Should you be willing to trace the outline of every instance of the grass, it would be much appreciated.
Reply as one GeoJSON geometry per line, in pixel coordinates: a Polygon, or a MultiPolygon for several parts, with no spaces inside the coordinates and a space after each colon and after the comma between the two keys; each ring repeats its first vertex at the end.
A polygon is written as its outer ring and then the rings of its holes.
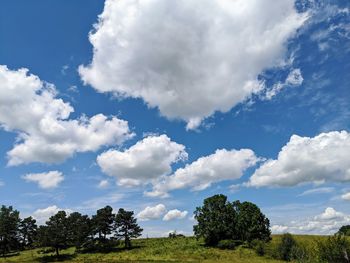
{"type": "MultiPolygon", "coordinates": [[[[155,262],[159,263],[166,262],[201,262],[205,263],[214,262],[230,262],[234,263],[245,262],[253,263],[276,262],[281,262],[283,261],[274,260],[266,256],[263,257],[257,256],[254,250],[246,248],[241,246],[233,250],[221,250],[217,248],[210,248],[203,246],[203,243],[192,237],[178,238],[173,239],[165,238],[154,238],[133,240],[133,244],[134,248],[130,250],[118,249],[118,251],[109,253],[95,253],[85,254],[75,253],[75,249],[71,248],[61,251],[61,257],[57,259],[54,255],[37,253],[41,250],[37,249],[23,251],[18,255],[11,255],[10,257],[0,258],[0,263],[5,262],[57,262],[61,261],[68,262],[142,262],[155,262]]],[[[295,239],[304,246],[309,247],[313,246],[316,241],[325,237],[317,236],[295,235],[295,239]]],[[[276,246],[280,239],[280,235],[274,235],[272,240],[269,244],[267,249],[276,246]]]]}

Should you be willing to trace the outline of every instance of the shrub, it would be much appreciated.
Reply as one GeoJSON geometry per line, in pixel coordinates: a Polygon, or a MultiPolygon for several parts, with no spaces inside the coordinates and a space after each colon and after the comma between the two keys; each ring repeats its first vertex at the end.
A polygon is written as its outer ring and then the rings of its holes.
{"type": "Polygon", "coordinates": [[[84,253],[99,252],[103,253],[107,253],[113,251],[120,243],[120,241],[115,239],[91,239],[87,241],[86,241],[79,250],[79,252],[84,253]]]}
{"type": "Polygon", "coordinates": [[[335,235],[330,237],[323,241],[318,241],[317,246],[319,258],[321,262],[338,263],[346,263],[350,262],[349,258],[350,256],[350,245],[346,238],[343,236],[339,235],[335,235]]]}
{"type": "Polygon", "coordinates": [[[277,254],[278,258],[287,261],[289,261],[293,259],[293,255],[292,253],[295,248],[297,245],[296,241],[290,233],[285,233],[287,234],[283,234],[282,237],[281,241],[277,248],[277,254]]]}
{"type": "Polygon", "coordinates": [[[256,240],[252,242],[253,247],[255,251],[258,256],[264,256],[265,254],[265,242],[264,242],[260,240],[256,240]]]}
{"type": "Polygon", "coordinates": [[[218,243],[217,247],[221,249],[233,249],[237,246],[237,242],[235,240],[225,239],[227,240],[222,240],[218,243]]]}

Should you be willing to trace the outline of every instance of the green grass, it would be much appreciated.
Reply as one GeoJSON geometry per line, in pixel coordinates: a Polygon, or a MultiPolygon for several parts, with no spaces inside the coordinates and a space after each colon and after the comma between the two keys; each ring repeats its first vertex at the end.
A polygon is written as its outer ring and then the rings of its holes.
{"type": "MultiPolygon", "coordinates": [[[[105,253],[95,253],[85,254],[75,253],[75,248],[60,251],[63,257],[59,261],[70,262],[160,262],[230,262],[234,263],[243,262],[255,263],[274,262],[283,262],[266,257],[258,257],[253,250],[241,246],[233,250],[221,250],[217,248],[210,248],[203,246],[203,243],[191,237],[173,239],[165,238],[154,238],[133,240],[134,249],[130,250],[125,250],[121,249],[117,252],[105,253]]],[[[38,249],[22,251],[19,255],[15,255],[5,258],[0,258],[0,263],[5,262],[57,262],[58,260],[50,254],[40,254],[38,249]]],[[[308,247],[313,246],[316,240],[324,238],[319,236],[308,236],[296,235],[295,238],[301,244],[308,247]]],[[[268,246],[268,249],[276,246],[280,239],[280,235],[275,235],[268,246]]]]}

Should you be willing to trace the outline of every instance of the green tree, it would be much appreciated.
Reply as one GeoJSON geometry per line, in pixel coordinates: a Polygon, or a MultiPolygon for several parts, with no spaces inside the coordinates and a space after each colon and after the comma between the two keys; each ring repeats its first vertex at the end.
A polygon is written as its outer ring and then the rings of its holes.
{"type": "Polygon", "coordinates": [[[68,229],[69,245],[76,246],[74,247],[80,248],[88,239],[91,234],[91,221],[87,215],[83,215],[78,212],[74,212],[69,215],[67,219],[68,229]]]}
{"type": "Polygon", "coordinates": [[[69,233],[67,216],[65,211],[60,211],[55,215],[50,217],[49,221],[46,222],[46,227],[42,228],[43,233],[41,233],[42,243],[45,246],[49,246],[55,249],[57,257],[58,255],[59,257],[59,250],[67,247],[69,239],[69,233]]]}
{"type": "Polygon", "coordinates": [[[115,216],[113,213],[113,211],[112,207],[108,206],[105,207],[98,210],[97,209],[97,214],[92,217],[92,223],[93,233],[94,235],[98,235],[98,239],[102,240],[100,239],[106,240],[107,235],[111,235],[114,226],[114,222],[115,216]]]}
{"type": "Polygon", "coordinates": [[[257,239],[257,240],[268,241],[270,238],[269,221],[255,204],[248,202],[239,203],[239,201],[231,202],[227,201],[227,196],[220,194],[205,199],[203,207],[197,207],[194,213],[198,224],[193,227],[196,238],[203,237],[206,245],[215,246],[222,240],[238,240],[250,242],[257,239]]]}
{"type": "Polygon", "coordinates": [[[258,207],[258,206],[250,202],[245,202],[241,203],[237,200],[234,205],[238,214],[237,219],[237,225],[236,227],[238,231],[241,240],[246,241],[250,243],[254,240],[269,241],[271,233],[270,228],[270,224],[269,219],[265,217],[265,216],[258,207]]]}
{"type": "Polygon", "coordinates": [[[16,209],[15,211],[12,206],[7,207],[3,205],[0,210],[0,253],[4,256],[9,252],[18,248],[19,242],[18,233],[18,229],[20,221],[19,213],[16,209]]]}
{"type": "Polygon", "coordinates": [[[289,261],[293,259],[293,251],[297,246],[297,244],[295,240],[291,234],[290,233],[286,233],[282,235],[281,241],[278,245],[277,248],[278,258],[287,261],[289,261]]]}
{"type": "Polygon", "coordinates": [[[338,234],[344,235],[346,236],[350,236],[350,225],[345,225],[343,226],[339,229],[338,234]]]}
{"type": "Polygon", "coordinates": [[[130,248],[131,246],[131,238],[136,238],[140,236],[143,230],[137,223],[137,219],[133,217],[134,213],[133,211],[125,211],[122,207],[118,212],[115,218],[115,228],[117,232],[115,236],[124,238],[125,248],[130,248]]]}
{"type": "Polygon", "coordinates": [[[30,217],[25,218],[19,222],[19,231],[21,238],[21,243],[22,247],[27,247],[32,245],[36,237],[37,231],[37,229],[36,220],[30,216],[30,217]]]}
{"type": "Polygon", "coordinates": [[[234,205],[227,201],[227,197],[221,194],[219,195],[215,195],[204,200],[204,205],[201,207],[197,207],[194,213],[198,224],[194,226],[194,233],[197,238],[203,237],[206,244],[207,245],[213,246],[217,245],[220,240],[231,239],[236,239],[236,229],[235,224],[237,220],[237,214],[234,205]]]}

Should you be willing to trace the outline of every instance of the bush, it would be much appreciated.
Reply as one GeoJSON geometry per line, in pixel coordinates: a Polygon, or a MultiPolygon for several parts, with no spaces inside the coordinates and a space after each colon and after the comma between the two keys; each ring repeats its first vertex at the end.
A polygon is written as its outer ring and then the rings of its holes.
{"type": "Polygon", "coordinates": [[[282,235],[281,243],[278,245],[277,250],[277,254],[278,258],[282,260],[289,261],[293,259],[293,254],[292,252],[296,250],[297,244],[295,240],[291,234],[289,233],[287,233],[282,235]]]}
{"type": "Polygon", "coordinates": [[[218,243],[217,247],[221,249],[233,249],[237,246],[237,242],[235,240],[225,239],[227,240],[222,240],[218,243]]]}
{"type": "Polygon", "coordinates": [[[330,237],[323,241],[318,241],[317,246],[319,258],[321,262],[338,263],[346,263],[350,262],[349,258],[350,256],[350,245],[346,238],[343,236],[339,235],[335,235],[330,237]]]}
{"type": "Polygon", "coordinates": [[[120,241],[115,239],[92,239],[87,241],[86,241],[79,250],[79,252],[85,253],[96,252],[107,253],[113,251],[120,243],[120,241]]]}
{"type": "Polygon", "coordinates": [[[258,256],[264,256],[265,254],[265,242],[264,242],[260,240],[256,240],[252,242],[253,247],[255,251],[258,256]]]}

